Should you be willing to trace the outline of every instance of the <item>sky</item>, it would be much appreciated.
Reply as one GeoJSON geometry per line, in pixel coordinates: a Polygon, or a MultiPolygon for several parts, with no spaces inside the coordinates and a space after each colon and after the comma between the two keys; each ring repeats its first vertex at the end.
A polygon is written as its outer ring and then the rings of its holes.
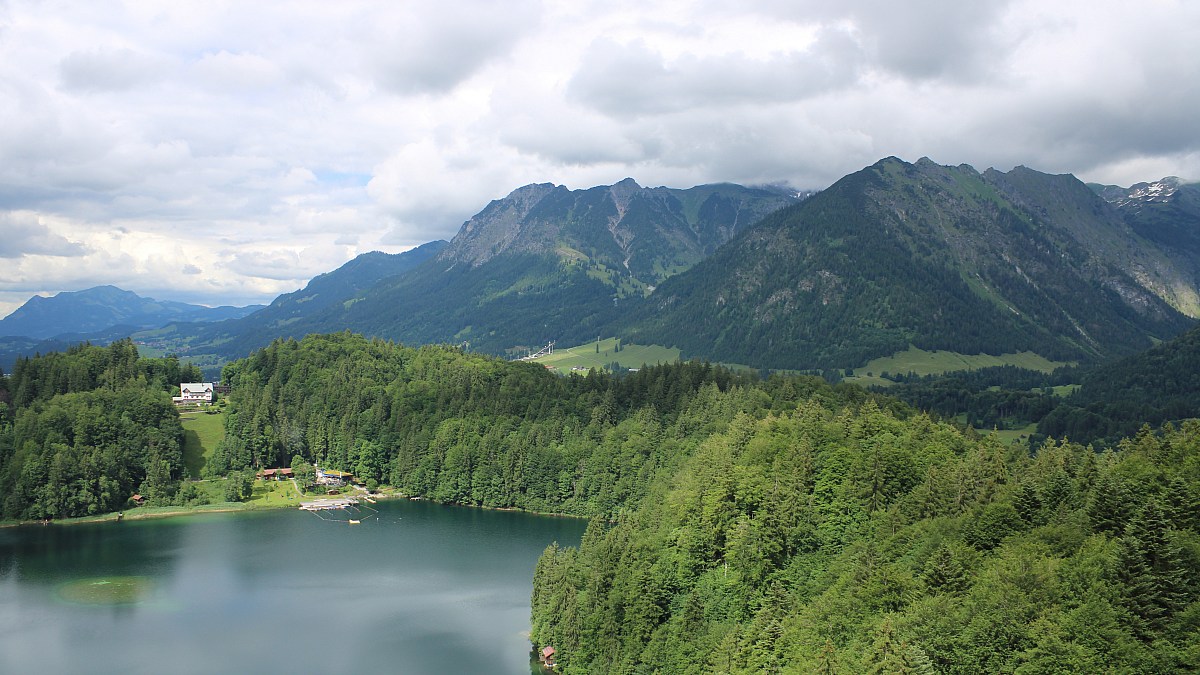
{"type": "Polygon", "coordinates": [[[1007,170],[1017,165],[1126,186],[1171,175],[1200,179],[1200,3],[1187,0],[988,0],[917,0],[569,1],[309,2],[0,0],[0,317],[32,297],[110,283],[146,296],[211,305],[264,303],[370,249],[396,253],[434,239],[450,239],[469,216],[523,184],[549,182],[579,189],[632,177],[642,185],[684,187],[711,182],[780,183],[816,190],[885,156],[1007,170]]]}

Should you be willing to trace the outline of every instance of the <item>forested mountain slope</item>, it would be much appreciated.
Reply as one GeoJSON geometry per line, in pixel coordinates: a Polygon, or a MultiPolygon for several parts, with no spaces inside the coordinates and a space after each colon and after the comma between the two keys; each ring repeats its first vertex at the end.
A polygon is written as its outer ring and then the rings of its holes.
{"type": "Polygon", "coordinates": [[[304,325],[311,333],[348,329],[413,344],[470,342],[472,349],[498,353],[510,348],[543,344],[547,341],[578,342],[611,330],[612,323],[664,279],[689,268],[766,214],[800,199],[795,193],[724,184],[700,186],[685,190],[641,187],[629,179],[613,185],[575,191],[547,184],[526,186],[490,204],[465,224],[447,248],[419,271],[371,289],[346,307],[331,307],[304,325]]]}
{"type": "Polygon", "coordinates": [[[1196,627],[1200,557],[1200,427],[1194,421],[1159,435],[1146,431],[1099,456],[1081,445],[1050,443],[1031,454],[932,419],[848,385],[833,387],[816,378],[747,379],[697,362],[650,368],[624,378],[602,375],[559,377],[531,364],[506,362],[445,347],[410,348],[345,334],[278,342],[226,368],[234,387],[226,439],[210,462],[210,471],[285,464],[298,456],[412,493],[450,502],[596,515],[579,550],[550,547],[538,563],[533,596],[533,640],[556,648],[565,672],[1104,672],[1176,672],[1200,666],[1196,627]]]}
{"type": "Polygon", "coordinates": [[[579,549],[550,546],[538,562],[532,598],[534,646],[553,646],[563,673],[995,673],[1192,672],[1200,667],[1200,518],[1200,425],[1195,420],[1159,436],[1147,431],[1100,456],[1079,445],[1048,443],[1035,454],[971,436],[922,416],[903,418],[879,410],[873,402],[849,407],[814,400],[775,414],[741,416],[717,429],[673,475],[654,482],[639,508],[612,524],[594,519],[579,549]]]}
{"type": "Polygon", "coordinates": [[[629,340],[679,346],[685,353],[725,361],[774,368],[850,367],[909,347],[992,354],[1028,350],[1056,360],[1090,360],[1130,353],[1182,332],[1192,322],[1171,305],[1190,309],[1197,298],[1193,279],[1154,243],[1135,232],[1112,207],[1072,176],[1051,176],[1020,167],[1006,173],[940,166],[925,159],[912,165],[891,157],[849,176],[802,203],[774,213],[687,272],[663,282],[645,304],[623,320],[621,333],[629,340]]]}
{"type": "MultiPolygon", "coordinates": [[[[1158,244],[1177,265],[1190,272],[1193,288],[1200,279],[1200,183],[1187,183],[1176,177],[1167,177],[1157,181],[1136,184],[1128,188],[1094,185],[1089,186],[1116,208],[1139,235],[1158,244]]],[[[1197,308],[1189,308],[1188,313],[1195,316],[1197,308]]]]}
{"type": "MultiPolygon", "coordinates": [[[[689,363],[650,367],[624,378],[593,372],[585,376],[558,377],[537,364],[504,361],[443,346],[407,347],[345,333],[275,342],[250,357],[226,366],[225,379],[233,384],[226,439],[209,460],[206,470],[215,475],[248,467],[288,466],[294,458],[352,472],[363,480],[393,485],[406,492],[464,504],[588,515],[613,515],[640,499],[653,477],[674,467],[703,437],[741,411],[787,406],[828,387],[815,378],[780,380],[765,384],[707,364],[689,363]]],[[[869,395],[849,386],[837,395],[857,400],[869,395]]]]}
{"type": "Polygon", "coordinates": [[[1160,425],[1165,422],[1200,417],[1200,328],[1195,328],[1174,339],[1137,354],[1087,370],[1080,388],[1040,422],[1038,432],[1051,436],[1075,438],[1085,442],[1095,439],[1113,440],[1134,434],[1143,424],[1160,425]]]}
{"type": "Polygon", "coordinates": [[[340,308],[383,280],[406,274],[427,262],[446,247],[447,242],[441,240],[427,243],[399,254],[390,254],[374,251],[359,255],[335,270],[316,276],[301,290],[278,296],[269,306],[241,319],[208,326],[182,327],[196,336],[186,338],[191,349],[201,351],[213,350],[227,358],[240,358],[280,337],[301,337],[313,331],[312,320],[330,307],[340,308]]]}

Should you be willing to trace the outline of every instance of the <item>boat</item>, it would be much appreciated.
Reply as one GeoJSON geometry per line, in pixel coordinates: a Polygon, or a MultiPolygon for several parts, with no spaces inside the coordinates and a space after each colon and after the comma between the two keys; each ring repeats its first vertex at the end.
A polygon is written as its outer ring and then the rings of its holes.
{"type": "Polygon", "coordinates": [[[351,519],[347,522],[351,525],[360,524],[361,520],[351,519]]]}

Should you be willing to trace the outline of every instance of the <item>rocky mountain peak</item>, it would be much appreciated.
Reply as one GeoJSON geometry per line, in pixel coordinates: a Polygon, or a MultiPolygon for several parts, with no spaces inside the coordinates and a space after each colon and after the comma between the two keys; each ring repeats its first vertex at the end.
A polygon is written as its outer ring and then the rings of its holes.
{"type": "Polygon", "coordinates": [[[1133,202],[1161,202],[1169,200],[1183,183],[1178,177],[1169,176],[1157,181],[1139,183],[1130,187],[1121,198],[1117,200],[1117,204],[1121,205],[1133,202]]]}

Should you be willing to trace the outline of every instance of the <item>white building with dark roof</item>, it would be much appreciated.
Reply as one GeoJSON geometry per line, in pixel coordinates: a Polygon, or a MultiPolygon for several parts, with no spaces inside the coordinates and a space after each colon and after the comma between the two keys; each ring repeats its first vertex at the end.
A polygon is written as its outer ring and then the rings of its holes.
{"type": "Polygon", "coordinates": [[[173,401],[177,404],[198,403],[211,403],[214,398],[214,383],[182,383],[180,386],[181,395],[177,397],[173,397],[173,401]]]}

